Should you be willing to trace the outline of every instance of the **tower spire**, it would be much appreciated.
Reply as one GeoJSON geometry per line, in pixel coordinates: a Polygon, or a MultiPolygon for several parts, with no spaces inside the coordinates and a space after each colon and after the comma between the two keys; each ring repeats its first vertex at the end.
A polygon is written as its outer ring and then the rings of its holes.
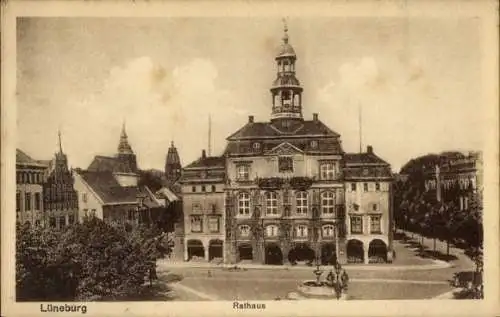
{"type": "Polygon", "coordinates": [[[288,36],[288,28],[286,18],[284,18],[282,19],[284,26],[284,31],[283,40],[286,45],[288,42],[289,37],[288,36]]]}
{"type": "Polygon", "coordinates": [[[59,153],[62,154],[63,152],[62,147],[61,134],[60,127],[58,130],[58,137],[59,153]]]}
{"type": "Polygon", "coordinates": [[[133,154],[132,148],[128,142],[128,137],[126,131],[125,119],[124,121],[123,119],[122,128],[118,149],[118,153],[121,154],[133,154]]]}

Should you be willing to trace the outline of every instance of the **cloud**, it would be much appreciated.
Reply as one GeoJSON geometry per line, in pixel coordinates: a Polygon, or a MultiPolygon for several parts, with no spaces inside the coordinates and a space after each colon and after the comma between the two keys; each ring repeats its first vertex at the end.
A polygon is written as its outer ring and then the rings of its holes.
{"type": "MultiPolygon", "coordinates": [[[[84,168],[96,153],[115,154],[122,122],[126,120],[127,130],[131,144],[138,157],[138,161],[141,167],[160,167],[164,165],[165,155],[171,140],[175,141],[181,153],[181,160],[186,161],[195,159],[202,148],[206,148],[208,142],[206,134],[209,114],[224,114],[224,120],[212,117],[214,140],[221,139],[238,128],[238,121],[234,120],[242,111],[234,107],[235,103],[231,93],[217,86],[218,72],[214,63],[206,59],[193,59],[184,64],[173,67],[158,64],[148,57],[140,57],[129,61],[123,65],[111,69],[99,92],[95,93],[68,110],[72,113],[71,131],[68,139],[75,140],[75,144],[79,144],[88,148],[85,158],[75,157],[84,168]],[[75,131],[84,132],[80,137],[75,131]],[[94,141],[89,144],[89,139],[94,141]]],[[[223,143],[215,145],[215,150],[222,150],[223,143]]]]}

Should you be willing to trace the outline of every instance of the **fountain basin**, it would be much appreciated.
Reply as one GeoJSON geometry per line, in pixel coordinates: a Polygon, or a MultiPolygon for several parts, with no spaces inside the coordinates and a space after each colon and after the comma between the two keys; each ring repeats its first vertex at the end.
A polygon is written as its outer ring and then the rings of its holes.
{"type": "MultiPolygon", "coordinates": [[[[299,300],[306,299],[337,300],[335,290],[331,287],[330,287],[324,282],[318,282],[314,280],[308,280],[300,283],[297,288],[297,292],[292,292],[287,295],[288,299],[299,300]]],[[[347,294],[342,293],[340,300],[347,300],[347,294]]]]}

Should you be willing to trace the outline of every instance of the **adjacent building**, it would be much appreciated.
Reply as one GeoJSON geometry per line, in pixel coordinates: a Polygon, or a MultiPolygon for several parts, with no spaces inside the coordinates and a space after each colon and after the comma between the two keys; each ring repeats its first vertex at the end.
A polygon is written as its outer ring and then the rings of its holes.
{"type": "Polygon", "coordinates": [[[75,170],[75,189],[78,194],[78,217],[81,221],[85,217],[94,216],[107,221],[137,224],[142,223],[156,224],[162,226],[165,207],[162,203],[147,186],[140,186],[136,156],[129,143],[125,128],[123,125],[118,148],[118,153],[112,157],[97,155],[86,170],[75,170]]]}
{"type": "Polygon", "coordinates": [[[203,149],[201,157],[184,168],[181,184],[183,213],[182,218],[183,230],[176,230],[178,246],[183,248],[184,260],[201,259],[209,261],[216,259],[221,261],[224,257],[225,226],[224,194],[225,196],[225,158],[220,156],[216,157],[207,156],[203,149]]]}
{"type": "Polygon", "coordinates": [[[48,166],[47,162],[37,161],[19,149],[16,149],[16,218],[18,223],[26,223],[28,222],[33,225],[43,225],[44,218],[43,209],[44,211],[43,192],[43,184],[46,170],[48,166]]]}
{"type": "Polygon", "coordinates": [[[446,203],[452,202],[460,210],[466,210],[470,208],[471,204],[477,204],[482,206],[483,172],[483,168],[482,153],[475,151],[466,153],[454,152],[452,154],[442,155],[438,164],[429,167],[425,169],[425,189],[429,195],[435,196],[436,200],[446,203]]]}
{"type": "Polygon", "coordinates": [[[303,102],[302,95],[303,89],[296,75],[297,56],[289,41],[286,28],[282,44],[276,58],[276,78],[271,87],[270,121],[258,122],[251,115],[245,125],[227,138],[227,143],[223,156],[207,157],[203,151],[201,158],[185,167],[181,179],[183,200],[185,259],[190,260],[195,256],[209,260],[219,255],[221,248],[224,262],[231,263],[250,261],[258,263],[276,264],[320,261],[324,264],[333,263],[390,261],[392,253],[391,229],[392,225],[392,175],[389,164],[375,155],[370,146],[366,153],[348,154],[343,151],[339,134],[324,124],[316,113],[309,121],[302,116],[303,102]]]}

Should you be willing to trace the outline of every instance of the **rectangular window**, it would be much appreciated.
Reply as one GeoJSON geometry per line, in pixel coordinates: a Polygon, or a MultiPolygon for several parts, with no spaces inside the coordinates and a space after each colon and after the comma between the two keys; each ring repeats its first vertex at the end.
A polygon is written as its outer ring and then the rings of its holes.
{"type": "Polygon", "coordinates": [[[320,166],[320,176],[322,180],[333,180],[335,176],[335,167],[334,163],[330,162],[326,163],[322,163],[320,166]]]}
{"type": "Polygon", "coordinates": [[[16,210],[18,213],[21,209],[21,194],[20,192],[16,192],[16,210]]]}
{"type": "Polygon", "coordinates": [[[204,192],[206,192],[206,188],[205,185],[202,185],[201,187],[201,191],[204,192]]]}
{"type": "Polygon", "coordinates": [[[198,233],[198,232],[202,232],[202,218],[199,216],[192,216],[191,219],[191,232],[198,233]]]}
{"type": "Polygon", "coordinates": [[[96,209],[91,209],[90,217],[91,215],[91,217],[95,217],[96,215],[96,209]]]}
{"type": "Polygon", "coordinates": [[[83,209],[84,217],[88,217],[88,209],[83,209]]]}
{"type": "Polygon", "coordinates": [[[192,192],[196,192],[196,186],[192,186],[192,192]]]}
{"type": "Polygon", "coordinates": [[[219,224],[219,217],[210,217],[209,220],[209,224],[208,222],[210,232],[215,233],[220,231],[219,224]]]}
{"type": "Polygon", "coordinates": [[[31,199],[32,201],[31,193],[26,193],[25,196],[25,209],[26,211],[30,211],[31,209],[31,199]]]}
{"type": "Polygon", "coordinates": [[[370,233],[381,233],[381,216],[377,216],[370,216],[370,233]]]}
{"type": "Polygon", "coordinates": [[[372,204],[372,210],[374,211],[378,211],[379,207],[378,209],[378,204],[372,204]]]}
{"type": "Polygon", "coordinates": [[[357,188],[356,183],[351,183],[351,191],[355,192],[357,188]]]}
{"type": "Polygon", "coordinates": [[[247,164],[237,165],[237,179],[240,180],[249,180],[250,171],[250,167],[247,164]]]}
{"type": "Polygon", "coordinates": [[[378,183],[375,183],[375,189],[376,191],[380,191],[381,189],[380,183],[376,182],[378,183]]]}
{"type": "Polygon", "coordinates": [[[71,225],[75,223],[75,217],[73,215],[69,215],[69,224],[71,225]]]}
{"type": "Polygon", "coordinates": [[[278,168],[280,173],[287,172],[293,172],[293,161],[292,157],[288,157],[279,157],[278,160],[278,168]]]}
{"type": "Polygon", "coordinates": [[[59,217],[59,228],[61,229],[65,227],[66,223],[65,217],[59,217]]]}
{"type": "Polygon", "coordinates": [[[360,216],[351,216],[351,233],[354,234],[359,234],[363,233],[362,217],[360,216]]]}
{"type": "Polygon", "coordinates": [[[214,192],[216,192],[216,186],[214,185],[211,186],[211,191],[214,192]]]}
{"type": "Polygon", "coordinates": [[[368,192],[368,183],[364,183],[363,186],[363,190],[366,192],[368,192]]]}
{"type": "Polygon", "coordinates": [[[40,227],[40,220],[36,220],[35,222],[35,226],[38,227],[40,227]]]}
{"type": "Polygon", "coordinates": [[[51,228],[55,228],[56,226],[56,218],[54,217],[50,217],[49,223],[51,228]]]}
{"type": "Polygon", "coordinates": [[[35,206],[35,210],[41,210],[41,194],[39,193],[35,193],[34,198],[35,202],[34,200],[35,206]]]}
{"type": "Polygon", "coordinates": [[[87,203],[87,193],[82,193],[82,201],[85,203],[87,203]]]}

